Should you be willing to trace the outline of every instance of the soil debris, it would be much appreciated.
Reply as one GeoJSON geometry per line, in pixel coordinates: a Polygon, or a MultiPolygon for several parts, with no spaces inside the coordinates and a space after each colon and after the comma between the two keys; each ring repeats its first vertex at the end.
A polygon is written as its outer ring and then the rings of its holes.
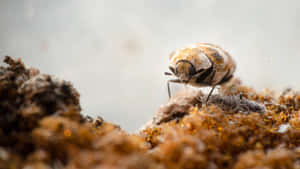
{"type": "Polygon", "coordinates": [[[20,59],[16,60],[10,57],[5,57],[4,62],[9,65],[0,67],[0,169],[85,169],[89,168],[122,169],[247,169],[270,168],[300,169],[300,93],[289,89],[276,97],[276,92],[268,90],[258,92],[251,88],[244,86],[239,80],[234,79],[220,88],[218,94],[213,95],[206,105],[202,100],[207,97],[199,90],[184,90],[171,99],[167,104],[160,107],[152,120],[139,133],[133,134],[126,133],[117,125],[107,122],[100,116],[96,119],[81,115],[79,94],[71,83],[45,74],[40,74],[38,70],[33,68],[26,68],[20,59]]]}

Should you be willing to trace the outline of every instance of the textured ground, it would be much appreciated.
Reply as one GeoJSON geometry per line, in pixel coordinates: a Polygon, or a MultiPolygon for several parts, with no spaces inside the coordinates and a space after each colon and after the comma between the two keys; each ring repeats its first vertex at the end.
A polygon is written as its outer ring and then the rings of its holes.
{"type": "Polygon", "coordinates": [[[152,121],[147,124],[136,134],[128,134],[116,125],[107,122],[100,117],[96,119],[81,116],[80,111],[79,94],[70,83],[41,73],[37,69],[26,68],[20,60],[16,60],[6,57],[4,61],[9,65],[0,68],[0,169],[61,169],[65,168],[70,169],[171,169],[260,169],[287,169],[291,168],[300,169],[300,93],[290,90],[278,94],[275,92],[266,90],[259,93],[252,89],[244,86],[238,80],[234,80],[221,87],[218,95],[213,95],[207,104],[202,104],[206,96],[199,91],[189,90],[182,91],[172,98],[166,105],[162,105],[155,114],[152,121]]]}

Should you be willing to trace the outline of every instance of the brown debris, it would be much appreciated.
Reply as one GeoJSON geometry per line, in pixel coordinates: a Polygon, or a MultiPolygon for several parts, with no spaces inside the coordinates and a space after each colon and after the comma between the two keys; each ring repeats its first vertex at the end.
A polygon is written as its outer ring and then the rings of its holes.
{"type": "Polygon", "coordinates": [[[206,97],[205,95],[196,92],[192,95],[188,92],[176,96],[158,111],[154,118],[168,119],[168,121],[162,121],[158,123],[154,120],[143,130],[140,133],[151,146],[150,153],[153,157],[167,168],[174,169],[191,168],[189,169],[207,168],[220,169],[233,168],[238,169],[253,168],[300,168],[300,151],[298,150],[300,146],[300,132],[299,121],[300,117],[298,104],[298,97],[300,96],[297,92],[290,95],[280,96],[276,98],[274,92],[266,91],[259,93],[252,89],[241,85],[241,81],[235,80],[221,87],[220,94],[211,96],[208,105],[202,104],[206,97]],[[180,112],[184,112],[184,116],[173,118],[174,109],[180,112]],[[185,102],[200,96],[196,102],[185,102]],[[175,99],[179,101],[174,104],[175,99]]]}
{"type": "Polygon", "coordinates": [[[72,87],[71,83],[55,78],[49,75],[39,74],[38,70],[33,68],[27,69],[21,61],[6,57],[5,62],[9,64],[7,67],[0,67],[0,164],[0,169],[17,169],[21,168],[28,169],[58,169],[67,168],[71,169],[92,168],[140,168],[152,169],[161,168],[146,152],[147,145],[142,138],[134,135],[128,135],[117,126],[104,121],[100,116],[95,120],[89,117],[84,117],[80,114],[79,93],[72,87]]]}
{"type": "Polygon", "coordinates": [[[38,75],[31,78],[21,85],[18,92],[24,96],[24,102],[21,108],[21,112],[22,116],[27,117],[36,114],[44,113],[46,114],[59,113],[59,111],[64,111],[71,107],[77,111],[80,111],[79,100],[79,96],[78,92],[74,89],[70,83],[53,77],[48,75],[38,75]]]}
{"type": "Polygon", "coordinates": [[[260,113],[264,113],[266,110],[265,106],[254,101],[249,100],[242,97],[242,95],[233,96],[229,96],[213,95],[210,99],[208,103],[211,104],[217,105],[219,106],[226,111],[229,112],[237,113],[238,112],[245,113],[256,112],[260,113]]]}
{"type": "Polygon", "coordinates": [[[148,123],[147,127],[151,127],[151,125],[157,125],[174,120],[177,121],[184,117],[185,115],[189,114],[190,109],[196,106],[200,108],[209,105],[214,105],[219,107],[228,113],[248,113],[252,112],[265,113],[266,107],[262,104],[258,102],[249,99],[245,97],[240,93],[236,95],[228,95],[230,96],[220,94],[212,95],[207,103],[205,103],[207,96],[203,94],[200,90],[186,89],[173,96],[166,105],[162,105],[158,110],[154,116],[152,121],[148,123]]]}
{"type": "Polygon", "coordinates": [[[275,148],[274,150],[270,150],[266,152],[260,150],[252,151],[247,152],[240,155],[237,162],[234,167],[234,169],[245,169],[264,168],[280,168],[293,169],[297,169],[300,167],[300,163],[294,161],[297,161],[296,156],[294,152],[290,150],[279,148],[275,148]]]}
{"type": "Polygon", "coordinates": [[[162,105],[158,110],[152,121],[153,124],[159,124],[170,121],[175,119],[179,119],[188,114],[189,109],[199,103],[198,98],[202,95],[203,95],[200,91],[192,90],[185,90],[181,92],[180,92],[170,99],[170,100],[166,105],[162,105]]]}
{"type": "Polygon", "coordinates": [[[171,99],[166,105],[161,106],[150,123],[138,134],[128,134],[118,126],[107,122],[100,116],[96,119],[89,117],[83,117],[80,113],[79,95],[69,82],[63,81],[48,75],[40,74],[37,69],[26,68],[21,61],[6,57],[5,62],[9,65],[0,69],[0,169],[81,169],[94,168],[117,169],[256,169],[260,168],[269,169],[273,168],[284,169],[300,169],[300,93],[291,90],[287,90],[278,96],[272,91],[257,92],[253,89],[242,85],[240,81],[235,79],[221,87],[218,94],[213,95],[206,105],[203,101],[207,97],[199,90],[184,90],[171,99]]]}

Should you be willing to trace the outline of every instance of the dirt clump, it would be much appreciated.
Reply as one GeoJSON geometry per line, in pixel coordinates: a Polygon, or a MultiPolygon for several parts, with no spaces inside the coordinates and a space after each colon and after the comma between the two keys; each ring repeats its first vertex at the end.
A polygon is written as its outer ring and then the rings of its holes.
{"type": "Polygon", "coordinates": [[[299,154],[300,142],[300,112],[299,106],[300,100],[300,93],[292,91],[288,94],[276,96],[276,93],[268,90],[258,93],[251,88],[243,86],[239,80],[235,79],[220,88],[218,94],[212,96],[207,104],[203,101],[208,96],[196,91],[192,92],[186,90],[171,99],[169,103],[161,107],[155,115],[153,120],[149,122],[145,129],[141,130],[141,135],[151,146],[150,153],[154,159],[162,164],[167,168],[178,169],[205,169],[210,168],[214,169],[219,168],[249,169],[260,168],[300,168],[300,158],[299,154]],[[181,117],[172,115],[174,113],[183,115],[181,117]],[[174,103],[174,99],[179,102],[174,103]]]}
{"type": "Polygon", "coordinates": [[[0,164],[0,169],[61,169],[65,168],[69,169],[98,168],[143,168],[148,169],[161,167],[147,153],[146,144],[142,138],[135,135],[128,134],[122,130],[116,125],[106,122],[100,117],[95,120],[89,117],[85,117],[80,114],[79,94],[70,83],[52,76],[39,73],[38,69],[26,68],[20,60],[15,60],[10,57],[6,57],[3,61],[9,65],[0,67],[0,164]]]}

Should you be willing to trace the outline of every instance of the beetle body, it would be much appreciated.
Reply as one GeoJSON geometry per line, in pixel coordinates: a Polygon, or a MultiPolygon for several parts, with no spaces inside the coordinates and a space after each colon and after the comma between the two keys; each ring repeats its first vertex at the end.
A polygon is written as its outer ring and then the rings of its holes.
{"type": "MultiPolygon", "coordinates": [[[[172,75],[178,78],[174,79],[168,81],[168,90],[169,88],[169,82],[182,83],[188,84],[192,86],[198,87],[213,86],[213,90],[216,85],[222,84],[228,81],[232,78],[235,71],[236,67],[235,63],[231,56],[226,51],[219,47],[213,44],[207,43],[195,43],[197,44],[190,45],[184,48],[177,49],[170,55],[169,60],[169,68],[172,73],[165,73],[168,75],[172,75]]],[[[170,89],[169,91],[169,97],[170,95],[170,89]]],[[[208,97],[209,97],[212,91],[211,91],[208,97]]]]}

